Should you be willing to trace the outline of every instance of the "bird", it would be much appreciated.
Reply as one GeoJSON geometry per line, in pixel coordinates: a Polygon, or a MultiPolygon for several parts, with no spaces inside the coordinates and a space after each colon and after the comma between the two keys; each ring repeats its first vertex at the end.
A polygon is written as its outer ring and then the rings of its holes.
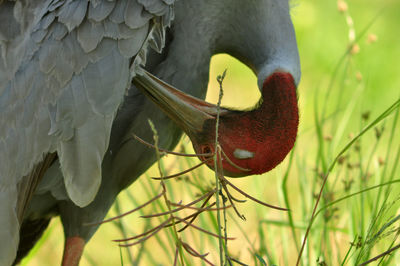
{"type": "Polygon", "coordinates": [[[257,76],[262,99],[252,110],[240,111],[221,108],[219,137],[222,149],[229,160],[223,160],[224,173],[230,176],[242,176],[269,171],[282,161],[293,145],[297,134],[298,117],[296,89],[300,79],[300,64],[294,29],[290,16],[289,1],[275,0],[249,0],[245,4],[238,0],[213,1],[209,0],[121,0],[117,1],[95,0],[67,0],[27,1],[1,1],[0,4],[0,32],[0,214],[0,237],[9,239],[10,245],[0,247],[0,266],[16,263],[27,253],[53,216],[59,215],[64,228],[65,244],[62,265],[78,265],[85,246],[99,226],[84,226],[103,220],[119,192],[136,180],[156,159],[155,152],[132,139],[133,133],[150,142],[151,130],[145,126],[149,118],[153,121],[160,135],[160,148],[173,149],[184,130],[191,139],[197,153],[213,151],[214,124],[216,107],[203,101],[207,86],[210,59],[212,55],[225,52],[232,55],[250,67],[257,76]]]}

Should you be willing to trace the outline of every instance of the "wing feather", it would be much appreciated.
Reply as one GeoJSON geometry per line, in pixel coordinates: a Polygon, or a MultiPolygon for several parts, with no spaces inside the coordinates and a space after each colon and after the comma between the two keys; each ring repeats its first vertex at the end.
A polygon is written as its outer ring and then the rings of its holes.
{"type": "Polygon", "coordinates": [[[166,9],[168,9],[168,5],[163,1],[157,0],[138,0],[138,3],[142,4],[147,11],[152,14],[154,14],[158,16],[161,16],[165,14],[166,9]]]}
{"type": "Polygon", "coordinates": [[[149,25],[148,23],[139,28],[133,31],[136,33],[131,37],[126,39],[122,39],[118,40],[118,46],[120,51],[125,57],[130,58],[138,53],[139,51],[143,46],[144,41],[147,37],[147,34],[149,25]],[[140,36],[143,38],[133,37],[135,36],[140,36]]]}
{"type": "Polygon", "coordinates": [[[113,115],[105,116],[90,114],[90,120],[85,122],[79,129],[75,129],[74,137],[67,141],[60,142],[57,151],[59,155],[64,181],[69,197],[79,206],[84,206],[91,202],[96,194],[101,181],[101,164],[103,156],[108,144],[109,135],[107,127],[111,127],[113,115]]]}
{"type": "MultiPolygon", "coordinates": [[[[2,56],[0,61],[5,67],[13,56],[17,57],[15,71],[9,70],[6,76],[1,80],[0,109],[5,119],[0,119],[1,138],[13,139],[14,132],[4,130],[9,124],[19,130],[25,129],[27,138],[26,145],[31,145],[40,137],[44,150],[39,146],[31,151],[28,169],[39,161],[44,153],[54,150],[58,147],[58,142],[72,139],[78,126],[82,127],[91,115],[113,116],[121,101],[129,81],[129,60],[140,52],[142,58],[146,54],[141,52],[150,32],[158,44],[164,42],[158,31],[149,31],[149,25],[160,26],[161,22],[149,20],[155,16],[144,9],[145,4],[151,11],[160,12],[157,8],[164,6],[166,17],[171,12],[163,2],[155,7],[153,2],[119,1],[115,3],[106,3],[104,8],[101,0],[96,6],[86,1],[49,1],[39,6],[40,12],[34,12],[32,8],[25,12],[23,7],[19,7],[18,14],[39,14],[41,20],[36,17],[30,20],[36,25],[24,28],[26,34],[30,34],[30,38],[24,37],[22,43],[18,36],[7,41],[20,43],[15,49],[6,48],[6,56],[2,56]],[[120,10],[125,6],[122,23],[114,23],[117,14],[122,14],[120,10]],[[36,128],[39,123],[47,126],[40,132],[47,132],[41,136],[36,128]],[[134,20],[127,10],[134,14],[140,10],[140,19],[134,20]],[[104,21],[96,22],[101,17],[106,19],[108,27],[104,21]],[[111,29],[118,29],[109,37],[111,29]],[[80,90],[86,91],[84,96],[80,90]],[[107,27],[109,34],[105,32],[107,27]],[[88,16],[89,11],[92,15],[88,16]]],[[[25,176],[30,170],[22,168],[17,170],[16,176],[25,176]]],[[[10,173],[10,167],[1,165],[2,173],[10,173]]],[[[21,146],[15,153],[23,155],[24,150],[21,146]]],[[[20,180],[16,178],[16,183],[20,180]]]]}
{"type": "Polygon", "coordinates": [[[95,50],[87,54],[91,63],[97,62],[101,59],[107,56],[112,52],[115,47],[115,40],[109,39],[110,38],[107,38],[103,39],[95,50]]]}
{"type": "Polygon", "coordinates": [[[106,116],[112,114],[116,111],[115,106],[120,103],[128,84],[129,73],[128,60],[124,59],[117,49],[115,48],[112,52],[100,60],[95,64],[89,64],[84,70],[82,74],[82,78],[89,102],[93,109],[93,111],[100,115],[106,116]]]}
{"type": "Polygon", "coordinates": [[[70,32],[82,23],[86,14],[88,4],[88,0],[73,0],[75,1],[70,1],[67,3],[61,6],[57,13],[58,21],[62,23],[68,28],[69,32],[70,32]]]}
{"type": "Polygon", "coordinates": [[[137,28],[141,27],[147,23],[154,15],[146,11],[142,5],[136,1],[129,1],[124,11],[124,18],[126,25],[130,27],[131,28],[137,28]]]}
{"type": "Polygon", "coordinates": [[[92,3],[89,7],[88,17],[89,19],[94,21],[99,22],[103,21],[113,10],[115,6],[116,2],[117,1],[105,1],[100,5],[94,6],[92,3]]]}
{"type": "Polygon", "coordinates": [[[54,26],[54,29],[52,35],[55,40],[59,41],[63,39],[66,35],[68,33],[68,29],[64,24],[60,23],[56,23],[54,26]]]}
{"type": "Polygon", "coordinates": [[[0,13],[0,41],[6,41],[14,38],[20,34],[20,28],[13,14],[14,13],[9,10],[13,8],[13,3],[9,2],[5,2],[1,4],[0,13]]]}
{"type": "Polygon", "coordinates": [[[39,65],[40,69],[44,74],[48,74],[52,71],[56,64],[56,59],[58,55],[60,47],[59,46],[57,41],[53,40],[49,40],[46,44],[46,49],[40,49],[38,58],[39,60],[39,65]]]}
{"type": "Polygon", "coordinates": [[[10,186],[2,186],[0,183],[0,202],[3,204],[0,204],[0,224],[2,225],[2,229],[0,231],[0,239],[3,239],[7,241],[7,245],[3,245],[0,249],[0,265],[10,265],[13,261],[16,254],[19,240],[19,236],[18,231],[19,229],[17,213],[15,207],[17,204],[18,194],[16,185],[10,186]]]}
{"type": "Polygon", "coordinates": [[[85,91],[81,89],[84,85],[82,78],[82,76],[74,76],[72,80],[71,81],[70,85],[73,97],[74,97],[74,102],[76,107],[74,109],[75,115],[73,116],[76,127],[79,128],[89,119],[89,115],[91,111],[92,108],[88,105],[88,100],[85,91]]]}
{"type": "Polygon", "coordinates": [[[94,50],[100,42],[102,39],[104,35],[104,28],[102,23],[100,23],[88,20],[86,20],[82,23],[83,24],[79,26],[77,34],[78,41],[85,52],[88,53],[94,50]]]}
{"type": "Polygon", "coordinates": [[[110,17],[104,20],[103,19],[104,33],[104,37],[109,38],[116,40],[116,39],[120,38],[119,25],[124,25],[121,23],[122,24],[115,23],[112,19],[111,21],[110,17]]]}
{"type": "MultiPolygon", "coordinates": [[[[0,247],[0,265],[12,263],[16,250],[18,239],[18,220],[16,210],[25,208],[28,199],[33,190],[39,175],[32,173],[49,153],[56,152],[60,159],[60,164],[67,192],[71,200],[80,206],[85,206],[93,200],[101,181],[101,164],[108,145],[113,118],[130,82],[134,69],[131,65],[141,60],[133,60],[138,53],[141,58],[145,58],[146,43],[154,33],[150,28],[167,26],[164,20],[172,19],[172,9],[169,3],[163,0],[150,1],[126,0],[113,1],[105,0],[42,0],[30,1],[2,2],[0,10],[0,223],[0,239],[7,239],[14,244],[0,247]]],[[[158,37],[153,38],[161,43],[163,39],[158,37]]]]}
{"type": "Polygon", "coordinates": [[[118,24],[123,23],[125,18],[124,17],[124,13],[126,9],[128,2],[128,0],[118,0],[115,7],[111,13],[109,18],[113,23],[118,24]]]}

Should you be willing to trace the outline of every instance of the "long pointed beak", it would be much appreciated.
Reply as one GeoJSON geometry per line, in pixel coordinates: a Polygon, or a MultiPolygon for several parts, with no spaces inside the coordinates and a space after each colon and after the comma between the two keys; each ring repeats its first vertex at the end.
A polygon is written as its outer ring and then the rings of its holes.
{"type": "MultiPolygon", "coordinates": [[[[155,103],[176,123],[190,136],[193,136],[201,132],[205,121],[216,117],[217,113],[217,106],[191,96],[177,89],[166,83],[144,70],[133,78],[133,84],[137,87],[155,103]]],[[[221,114],[229,111],[225,109],[221,108],[219,113],[221,114]]]]}

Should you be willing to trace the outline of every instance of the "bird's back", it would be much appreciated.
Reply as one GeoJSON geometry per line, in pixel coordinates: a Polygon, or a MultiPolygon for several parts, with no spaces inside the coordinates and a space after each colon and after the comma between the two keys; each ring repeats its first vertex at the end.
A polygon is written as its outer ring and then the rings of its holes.
{"type": "MultiPolygon", "coordinates": [[[[144,59],[140,51],[146,47],[148,41],[152,40],[153,47],[161,48],[163,40],[163,29],[172,17],[171,1],[164,0],[150,1],[145,0],[129,1],[84,0],[78,1],[44,0],[34,1],[4,1],[0,3],[0,51],[0,210],[1,238],[10,240],[14,248],[18,240],[17,236],[18,226],[17,211],[24,208],[26,190],[31,191],[30,185],[20,185],[32,182],[39,175],[32,175],[32,171],[49,153],[57,152],[69,197],[78,205],[85,206],[94,199],[101,181],[101,163],[109,141],[112,122],[135,70],[134,64],[144,59]]],[[[9,254],[14,252],[0,248],[0,258],[10,262],[9,254]]]]}

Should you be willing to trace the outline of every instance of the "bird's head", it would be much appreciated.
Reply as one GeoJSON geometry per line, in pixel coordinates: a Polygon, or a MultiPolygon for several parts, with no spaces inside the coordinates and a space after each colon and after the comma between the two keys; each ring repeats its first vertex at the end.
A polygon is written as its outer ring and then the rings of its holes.
{"type": "MultiPolygon", "coordinates": [[[[280,163],[292,148],[296,139],[298,123],[298,113],[296,91],[296,87],[292,77],[289,73],[281,72],[275,72],[265,80],[262,90],[262,97],[257,105],[250,110],[242,111],[238,111],[226,109],[221,110],[219,121],[218,136],[218,142],[221,148],[221,160],[224,173],[229,176],[243,176],[263,173],[272,169],[280,163]]],[[[215,137],[216,115],[214,114],[212,119],[205,120],[202,130],[198,133],[190,135],[195,150],[198,154],[215,153],[216,141],[215,137]]],[[[214,162],[210,160],[207,164],[214,169],[214,162]]],[[[202,156],[201,159],[206,160],[206,156],[202,156]]]]}
{"type": "MultiPolygon", "coordinates": [[[[296,89],[300,79],[300,66],[295,34],[290,15],[289,0],[248,0],[245,5],[242,1],[222,0],[220,1],[180,1],[176,7],[176,20],[172,33],[173,39],[168,50],[171,66],[181,76],[170,79],[177,87],[195,94],[198,89],[204,91],[206,79],[189,79],[198,74],[209,74],[202,69],[208,69],[209,58],[215,53],[228,53],[247,65],[258,76],[258,86],[262,96],[258,104],[249,110],[240,111],[221,107],[218,134],[218,142],[221,148],[221,159],[225,176],[242,176],[267,172],[279,164],[293,147],[296,138],[298,125],[298,113],[296,89]]],[[[213,105],[188,95],[146,73],[140,74],[133,81],[139,87],[178,124],[190,138],[197,154],[207,154],[214,153],[216,148],[215,128],[217,117],[217,107],[213,105]]],[[[206,156],[200,156],[201,160],[205,161],[209,167],[214,168],[214,162],[206,156]]]]}
{"type": "Polygon", "coordinates": [[[194,148],[200,159],[205,162],[210,168],[214,169],[214,162],[211,156],[216,151],[216,131],[217,117],[219,112],[218,137],[218,142],[223,170],[225,175],[235,177],[264,173],[272,169],[281,162],[292,148],[296,138],[299,118],[298,113],[296,87],[292,74],[277,70],[265,79],[261,90],[262,96],[258,104],[249,110],[240,111],[223,108],[218,110],[217,106],[186,94],[165,83],[148,73],[144,72],[138,75],[133,82],[139,87],[179,125],[191,139],[194,148]]]}

